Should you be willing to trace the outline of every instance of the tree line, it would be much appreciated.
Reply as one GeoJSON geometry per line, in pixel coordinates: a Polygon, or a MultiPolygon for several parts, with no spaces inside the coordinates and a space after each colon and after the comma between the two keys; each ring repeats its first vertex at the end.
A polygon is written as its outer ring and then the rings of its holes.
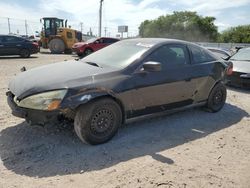
{"type": "Polygon", "coordinates": [[[139,35],[142,37],[155,37],[172,38],[185,40],[199,42],[224,42],[229,43],[227,42],[240,43],[250,43],[250,25],[239,26],[230,28],[226,30],[221,33],[218,32],[218,27],[213,23],[217,18],[208,16],[204,17],[199,15],[195,12],[187,11],[182,11],[180,12],[175,12],[170,15],[161,16],[154,20],[146,20],[140,24],[139,29],[139,35]]]}

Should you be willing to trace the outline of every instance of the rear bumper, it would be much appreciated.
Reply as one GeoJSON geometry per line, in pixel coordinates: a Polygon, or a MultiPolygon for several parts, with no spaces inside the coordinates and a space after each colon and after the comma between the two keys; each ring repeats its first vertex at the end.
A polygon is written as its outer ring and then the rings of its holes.
{"type": "Polygon", "coordinates": [[[248,73],[233,72],[233,74],[232,75],[227,77],[228,82],[227,84],[232,86],[244,88],[250,89],[250,73],[246,74],[248,73]]]}
{"type": "Polygon", "coordinates": [[[32,53],[30,54],[34,54],[40,52],[40,47],[36,48],[32,48],[30,52],[32,53]]]}
{"type": "Polygon", "coordinates": [[[14,96],[11,92],[7,92],[6,94],[7,96],[7,100],[8,104],[12,111],[12,114],[17,117],[27,119],[25,120],[31,124],[35,124],[42,125],[49,123],[54,123],[59,121],[59,117],[61,116],[61,112],[59,111],[48,111],[36,110],[19,107],[14,101],[14,96]]]}

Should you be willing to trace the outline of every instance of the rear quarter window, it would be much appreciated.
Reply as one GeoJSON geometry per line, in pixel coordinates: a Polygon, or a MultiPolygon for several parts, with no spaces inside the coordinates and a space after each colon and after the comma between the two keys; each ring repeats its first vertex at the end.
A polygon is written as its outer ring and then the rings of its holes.
{"type": "Polygon", "coordinates": [[[196,46],[190,45],[192,46],[189,46],[190,51],[191,51],[193,62],[193,63],[198,64],[207,62],[216,61],[216,58],[211,55],[204,49],[197,46],[196,46]]]}

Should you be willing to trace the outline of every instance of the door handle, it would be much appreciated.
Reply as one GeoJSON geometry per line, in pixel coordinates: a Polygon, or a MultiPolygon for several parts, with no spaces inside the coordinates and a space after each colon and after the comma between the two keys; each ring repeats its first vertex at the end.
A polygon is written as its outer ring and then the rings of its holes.
{"type": "Polygon", "coordinates": [[[4,45],[0,45],[0,47],[4,47],[4,45]]]}
{"type": "Polygon", "coordinates": [[[19,47],[22,45],[19,44],[15,46],[19,47]]]}

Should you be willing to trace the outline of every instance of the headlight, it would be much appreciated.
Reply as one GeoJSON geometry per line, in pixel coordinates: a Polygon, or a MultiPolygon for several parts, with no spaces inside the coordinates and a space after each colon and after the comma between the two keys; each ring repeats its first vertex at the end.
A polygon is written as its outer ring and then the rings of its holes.
{"type": "Polygon", "coordinates": [[[46,92],[34,95],[31,96],[24,99],[19,102],[15,100],[18,106],[26,108],[34,109],[39,110],[48,110],[48,111],[57,109],[59,106],[67,91],[68,90],[58,90],[56,91],[46,92]]]}

